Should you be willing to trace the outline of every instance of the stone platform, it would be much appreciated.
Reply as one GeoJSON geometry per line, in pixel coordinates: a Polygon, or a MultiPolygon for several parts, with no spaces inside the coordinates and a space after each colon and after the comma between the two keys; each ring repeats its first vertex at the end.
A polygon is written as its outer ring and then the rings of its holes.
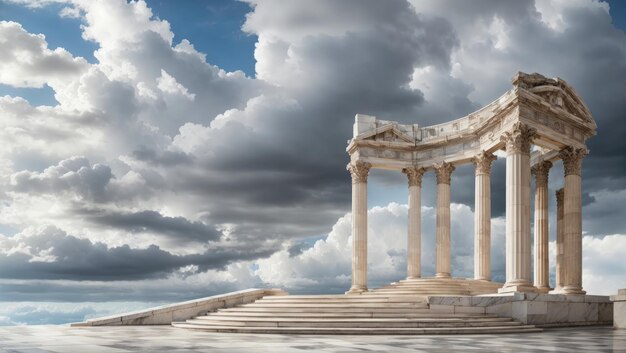
{"type": "Polygon", "coordinates": [[[358,294],[340,295],[290,295],[280,290],[251,289],[122,315],[90,320],[72,326],[98,326],[171,324],[176,327],[214,332],[294,334],[350,334],[385,335],[528,333],[541,331],[541,327],[595,325],[612,325],[613,306],[608,297],[601,296],[523,293],[495,294],[502,284],[492,282],[460,279],[424,278],[399,281],[386,286],[358,294]]]}

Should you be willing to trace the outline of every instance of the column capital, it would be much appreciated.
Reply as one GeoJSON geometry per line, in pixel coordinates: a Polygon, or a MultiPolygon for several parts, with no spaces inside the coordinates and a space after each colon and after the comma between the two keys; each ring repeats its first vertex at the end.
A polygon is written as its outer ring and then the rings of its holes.
{"type": "Polygon", "coordinates": [[[491,153],[484,151],[479,152],[475,157],[471,159],[475,166],[475,175],[484,174],[490,175],[491,171],[491,166],[493,161],[497,159],[497,157],[491,153]]]}
{"type": "Polygon", "coordinates": [[[350,172],[352,179],[352,184],[361,183],[366,183],[370,168],[371,168],[371,164],[366,162],[356,161],[358,162],[352,162],[347,165],[346,169],[350,172]]]}
{"type": "Polygon", "coordinates": [[[556,197],[557,205],[562,205],[564,200],[564,188],[561,188],[555,191],[556,197]]]}
{"type": "Polygon", "coordinates": [[[410,167],[408,168],[404,168],[403,167],[402,172],[407,175],[409,187],[412,186],[420,186],[421,188],[423,174],[425,173],[425,168],[421,167],[410,167]]]}
{"type": "Polygon", "coordinates": [[[583,148],[574,148],[570,146],[563,149],[559,152],[559,157],[563,160],[564,172],[565,176],[570,175],[576,175],[580,176],[582,167],[582,160],[588,153],[587,149],[583,148]]]}
{"type": "Polygon", "coordinates": [[[533,140],[537,134],[537,130],[523,123],[517,122],[513,126],[509,131],[504,132],[501,137],[501,141],[505,142],[507,154],[516,153],[530,154],[530,150],[531,144],[533,140]]]}
{"type": "Polygon", "coordinates": [[[536,182],[536,186],[547,186],[548,182],[549,170],[553,166],[552,162],[548,161],[543,161],[538,163],[531,168],[531,173],[535,176],[536,182]]]}
{"type": "Polygon", "coordinates": [[[448,186],[451,182],[451,173],[456,169],[453,165],[449,163],[444,161],[445,162],[438,163],[433,165],[434,168],[436,173],[437,184],[448,184],[448,186]]]}

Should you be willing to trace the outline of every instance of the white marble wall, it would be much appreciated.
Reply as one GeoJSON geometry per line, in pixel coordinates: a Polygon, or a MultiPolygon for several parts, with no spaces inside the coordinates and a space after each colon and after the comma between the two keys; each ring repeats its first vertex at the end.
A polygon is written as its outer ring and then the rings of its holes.
{"type": "Polygon", "coordinates": [[[613,320],[613,305],[607,296],[575,295],[527,293],[518,292],[498,295],[488,295],[469,297],[428,297],[430,307],[445,312],[483,312],[489,314],[495,314],[502,317],[509,317],[526,324],[532,324],[545,327],[556,326],[601,325],[611,324],[613,320]]]}
{"type": "Polygon", "coordinates": [[[626,289],[621,289],[618,291],[618,295],[610,297],[613,302],[614,307],[613,310],[613,317],[614,327],[617,329],[626,329],[626,289]]]}

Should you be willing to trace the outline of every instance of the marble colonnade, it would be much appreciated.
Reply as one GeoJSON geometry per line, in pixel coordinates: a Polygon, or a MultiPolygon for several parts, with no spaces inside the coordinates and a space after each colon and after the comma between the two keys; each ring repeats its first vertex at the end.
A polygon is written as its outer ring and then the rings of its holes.
{"type": "MultiPolygon", "coordinates": [[[[530,150],[537,130],[521,123],[516,123],[511,129],[503,134],[501,139],[506,153],[506,281],[500,292],[549,292],[548,235],[548,175],[552,162],[543,161],[530,168],[530,150]],[[531,277],[531,227],[530,212],[531,172],[535,177],[536,186],[535,201],[535,263],[534,284],[531,277]]],[[[561,202],[557,190],[557,292],[567,294],[582,294],[582,263],[581,165],[587,149],[567,147],[558,153],[564,164],[565,180],[561,202]]],[[[426,167],[420,166],[401,169],[408,177],[409,198],[407,279],[421,278],[421,184],[423,174],[428,170],[434,170],[437,178],[436,267],[436,278],[450,278],[450,197],[451,175],[455,168],[451,163],[443,162],[426,167]]],[[[482,151],[470,160],[475,164],[475,236],[474,280],[491,280],[490,258],[491,254],[491,195],[490,184],[491,164],[496,158],[491,152],[482,151]]],[[[367,290],[367,179],[371,163],[356,161],[347,165],[352,177],[352,231],[353,239],[352,274],[352,285],[348,293],[359,293],[367,290]]]]}

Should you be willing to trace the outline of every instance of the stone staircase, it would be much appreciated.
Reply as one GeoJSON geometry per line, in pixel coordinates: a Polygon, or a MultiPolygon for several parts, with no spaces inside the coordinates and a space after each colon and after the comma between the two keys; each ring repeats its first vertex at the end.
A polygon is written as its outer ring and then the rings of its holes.
{"type": "Polygon", "coordinates": [[[502,287],[501,283],[458,278],[420,278],[416,279],[410,279],[402,280],[380,288],[374,289],[372,293],[389,293],[398,294],[421,295],[425,296],[434,295],[463,295],[467,296],[471,295],[492,294],[497,293],[497,290],[502,287]]]}
{"type": "Polygon", "coordinates": [[[387,334],[392,335],[508,333],[536,332],[541,330],[531,325],[524,325],[511,319],[488,314],[464,313],[451,313],[445,310],[430,308],[427,302],[427,295],[440,294],[444,291],[456,296],[491,290],[500,285],[487,282],[479,284],[471,283],[476,281],[455,279],[451,280],[431,279],[401,281],[360,295],[288,295],[266,296],[253,302],[230,308],[220,309],[202,316],[197,316],[183,322],[171,323],[176,327],[218,332],[250,333],[303,334],[387,334]]]}

